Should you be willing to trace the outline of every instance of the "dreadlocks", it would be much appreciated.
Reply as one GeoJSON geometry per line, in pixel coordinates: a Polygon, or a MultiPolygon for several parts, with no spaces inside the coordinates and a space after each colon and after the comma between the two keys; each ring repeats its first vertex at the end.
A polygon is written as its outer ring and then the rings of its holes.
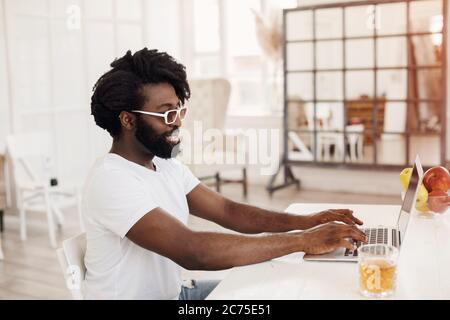
{"type": "Polygon", "coordinates": [[[143,86],[147,84],[169,83],[174,89],[177,96],[180,100],[182,104],[190,98],[190,89],[186,77],[185,67],[165,52],[161,52],[144,48],[132,54],[130,50],[122,57],[111,63],[112,69],[100,77],[93,89],[94,92],[91,98],[91,112],[97,125],[102,128],[108,131],[112,137],[116,137],[120,134],[121,128],[120,122],[118,117],[121,111],[130,111],[134,109],[141,109],[145,101],[145,97],[142,93],[143,86]]]}

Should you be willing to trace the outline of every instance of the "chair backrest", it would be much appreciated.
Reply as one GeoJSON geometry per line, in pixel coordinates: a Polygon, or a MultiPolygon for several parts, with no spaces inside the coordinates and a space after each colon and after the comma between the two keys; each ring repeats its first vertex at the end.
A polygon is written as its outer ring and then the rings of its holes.
{"type": "Polygon", "coordinates": [[[6,178],[4,162],[4,157],[1,153],[0,156],[0,210],[3,210],[6,206],[6,202],[7,198],[6,193],[6,178]]]}
{"type": "Polygon", "coordinates": [[[7,136],[6,141],[7,148],[12,158],[24,157],[28,156],[39,155],[46,155],[50,156],[52,152],[52,140],[51,135],[47,132],[31,132],[29,133],[11,134],[7,136]]]}
{"type": "Polygon", "coordinates": [[[82,287],[82,283],[85,277],[86,269],[84,262],[84,258],[86,250],[86,233],[82,233],[78,235],[63,241],[62,248],[57,250],[58,259],[63,272],[67,287],[70,291],[74,299],[83,299],[82,287]]]}
{"type": "Polygon", "coordinates": [[[231,86],[229,80],[222,78],[216,78],[212,79],[197,79],[189,81],[191,92],[191,96],[188,103],[189,108],[187,118],[183,126],[188,130],[192,128],[194,121],[201,121],[204,129],[214,128],[222,130],[225,125],[225,120],[231,92],[231,86]]]}
{"type": "Polygon", "coordinates": [[[54,170],[52,140],[51,135],[46,132],[34,132],[30,133],[24,133],[9,135],[6,138],[6,148],[9,158],[12,162],[12,171],[14,182],[19,183],[23,181],[30,181],[37,182],[44,179],[47,180],[49,172],[54,170]]]}
{"type": "Polygon", "coordinates": [[[363,133],[364,131],[364,124],[356,124],[352,125],[347,125],[346,127],[346,131],[350,133],[363,133]]]}
{"type": "Polygon", "coordinates": [[[231,91],[231,86],[229,81],[223,78],[214,78],[210,79],[195,79],[189,81],[191,92],[191,96],[187,104],[189,109],[185,120],[181,129],[188,132],[182,132],[183,140],[183,151],[177,158],[189,166],[191,164],[195,150],[199,150],[199,141],[203,143],[201,150],[205,150],[209,146],[210,151],[215,151],[215,143],[211,149],[211,142],[198,137],[200,134],[202,138],[205,130],[212,130],[208,133],[224,134],[226,115],[229,103],[231,91]]]}

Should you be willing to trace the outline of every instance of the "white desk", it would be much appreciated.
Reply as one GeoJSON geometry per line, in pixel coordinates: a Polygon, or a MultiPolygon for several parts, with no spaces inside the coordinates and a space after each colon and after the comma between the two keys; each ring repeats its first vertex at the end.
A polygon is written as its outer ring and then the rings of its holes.
{"type": "MultiPolygon", "coordinates": [[[[304,261],[301,253],[296,253],[281,258],[258,264],[234,268],[206,299],[333,299],[364,299],[358,292],[358,285],[357,264],[353,262],[316,262],[304,261]]],[[[397,292],[390,299],[450,299],[450,215],[448,211],[446,215],[428,219],[413,213],[409,222],[408,230],[401,249],[398,268],[397,292]]],[[[375,226],[381,224],[390,226],[395,225],[400,206],[383,205],[310,204],[292,204],[285,211],[291,213],[308,213],[315,212],[329,208],[349,208],[353,210],[355,215],[363,220],[365,225],[375,226]]]]}

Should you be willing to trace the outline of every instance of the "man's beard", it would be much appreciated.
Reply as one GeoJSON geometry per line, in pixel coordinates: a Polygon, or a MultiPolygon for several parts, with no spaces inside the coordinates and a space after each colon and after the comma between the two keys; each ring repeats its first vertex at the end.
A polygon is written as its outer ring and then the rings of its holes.
{"type": "Polygon", "coordinates": [[[137,117],[137,126],[135,134],[136,139],[150,152],[155,156],[165,159],[173,158],[177,156],[180,152],[180,141],[175,144],[170,143],[167,139],[176,129],[172,130],[171,132],[160,135],[158,135],[155,131],[150,125],[146,124],[142,121],[140,117],[137,117]]]}

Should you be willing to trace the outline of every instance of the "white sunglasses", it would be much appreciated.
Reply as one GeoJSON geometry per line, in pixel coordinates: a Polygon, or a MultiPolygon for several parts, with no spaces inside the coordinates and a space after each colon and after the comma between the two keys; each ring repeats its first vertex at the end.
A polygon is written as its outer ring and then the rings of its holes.
{"type": "Polygon", "coordinates": [[[169,110],[163,113],[158,113],[150,112],[139,110],[133,110],[130,112],[137,113],[155,116],[164,118],[166,124],[173,124],[176,120],[178,116],[181,121],[185,120],[187,109],[187,107],[183,106],[183,107],[176,109],[169,110]]]}

